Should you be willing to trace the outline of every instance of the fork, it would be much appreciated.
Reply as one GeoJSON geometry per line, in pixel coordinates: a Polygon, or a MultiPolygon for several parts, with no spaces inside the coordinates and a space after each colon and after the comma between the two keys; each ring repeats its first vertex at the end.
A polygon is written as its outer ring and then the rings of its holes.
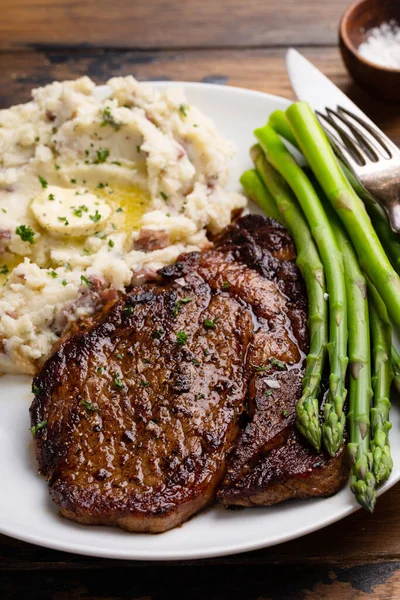
{"type": "Polygon", "coordinates": [[[387,213],[391,228],[395,233],[400,233],[400,150],[389,138],[371,124],[349,110],[338,106],[336,111],[326,107],[326,114],[317,111],[317,115],[323,128],[336,152],[367,191],[371,194],[387,213]]]}

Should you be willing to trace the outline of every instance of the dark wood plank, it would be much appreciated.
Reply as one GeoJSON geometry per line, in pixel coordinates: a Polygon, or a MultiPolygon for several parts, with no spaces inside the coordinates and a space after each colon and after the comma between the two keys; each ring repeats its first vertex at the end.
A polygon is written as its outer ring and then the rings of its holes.
{"type": "MultiPolygon", "coordinates": [[[[285,66],[285,49],[280,48],[265,49],[170,51],[166,52],[150,51],[122,51],[68,50],[56,49],[27,52],[9,52],[1,54],[0,83],[0,108],[28,100],[31,88],[56,80],[70,79],[86,74],[98,82],[104,82],[111,76],[132,74],[140,80],[165,79],[211,82],[249,88],[287,97],[293,97],[285,66]]],[[[306,47],[301,51],[364,109],[396,142],[400,145],[400,114],[396,106],[374,100],[360,90],[351,80],[344,68],[337,48],[323,47],[306,47]]]]}
{"type": "Polygon", "coordinates": [[[18,600],[29,598],[44,600],[162,600],[172,598],[176,600],[368,600],[395,600],[399,598],[400,588],[400,562],[387,562],[371,566],[367,565],[348,568],[339,568],[328,564],[317,567],[300,567],[296,565],[249,565],[233,569],[229,567],[182,567],[176,570],[170,567],[154,567],[143,570],[130,567],[118,570],[54,572],[43,571],[35,572],[5,573],[0,579],[0,593],[6,600],[18,600]]]}
{"type": "Polygon", "coordinates": [[[337,24],[341,14],[348,3],[347,0],[333,0],[317,2],[313,0],[287,0],[279,3],[263,0],[248,2],[241,0],[225,0],[218,2],[199,0],[183,0],[176,2],[165,0],[1,0],[0,48],[25,47],[29,45],[88,45],[113,48],[159,48],[226,47],[299,44],[337,44],[337,24]]]}

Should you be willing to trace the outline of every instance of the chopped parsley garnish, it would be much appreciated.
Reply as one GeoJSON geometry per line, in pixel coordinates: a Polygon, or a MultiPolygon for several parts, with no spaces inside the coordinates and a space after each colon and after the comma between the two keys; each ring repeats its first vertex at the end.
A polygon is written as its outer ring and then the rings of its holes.
{"type": "Polygon", "coordinates": [[[183,304],[186,304],[192,301],[192,298],[188,297],[185,297],[185,298],[178,300],[175,304],[173,310],[173,315],[176,317],[178,314],[183,304]]]}
{"type": "Polygon", "coordinates": [[[123,358],[123,354],[121,353],[119,353],[115,356],[119,359],[122,359],[123,358]]]}
{"type": "Polygon", "coordinates": [[[141,149],[141,147],[142,146],[138,145],[136,147],[137,152],[140,153],[141,149]]]}
{"type": "Polygon", "coordinates": [[[224,281],[222,284],[222,289],[229,289],[230,287],[230,285],[228,281],[224,281]]]}
{"type": "Polygon", "coordinates": [[[87,279],[84,275],[81,275],[80,277],[81,281],[90,287],[92,287],[92,282],[87,279]]]}
{"type": "Polygon", "coordinates": [[[113,382],[115,387],[120,390],[123,388],[123,384],[124,385],[122,380],[118,374],[119,373],[115,373],[114,376],[113,382]]]}
{"type": "Polygon", "coordinates": [[[116,211],[118,213],[124,212],[123,211],[123,210],[120,206],[116,211]]]}
{"type": "Polygon", "coordinates": [[[108,246],[111,248],[113,248],[115,245],[114,241],[111,238],[108,242],[108,246]]]}
{"type": "Polygon", "coordinates": [[[76,179],[74,178],[70,180],[72,182],[70,183],[76,184],[76,179]]]}
{"type": "Polygon", "coordinates": [[[278,367],[278,368],[283,370],[286,369],[286,364],[281,361],[272,356],[272,357],[269,358],[269,363],[270,361],[271,365],[278,367]]]}
{"type": "Polygon", "coordinates": [[[4,208],[0,209],[2,210],[2,212],[6,214],[7,212],[8,211],[4,208]]]}
{"type": "Polygon", "coordinates": [[[69,223],[66,217],[58,217],[58,219],[60,222],[64,222],[64,226],[68,226],[69,224],[69,223]]]}
{"type": "Polygon", "coordinates": [[[162,191],[161,190],[160,194],[164,201],[167,201],[168,197],[167,194],[166,194],[162,191]]]}
{"type": "Polygon", "coordinates": [[[117,132],[121,127],[123,123],[118,123],[113,116],[111,112],[111,108],[110,107],[106,107],[103,111],[103,122],[101,123],[101,127],[108,125],[112,126],[117,132]]]}
{"type": "Polygon", "coordinates": [[[66,286],[68,282],[67,281],[65,278],[64,280],[61,281],[63,282],[61,282],[63,286],[66,286]]]}
{"type": "Polygon", "coordinates": [[[82,209],[80,208],[76,209],[72,209],[73,211],[73,215],[79,218],[83,217],[82,216],[82,209]]]}
{"type": "Polygon", "coordinates": [[[130,305],[131,306],[125,306],[122,311],[123,313],[131,315],[134,311],[134,307],[130,305]]]}
{"type": "Polygon", "coordinates": [[[43,189],[46,189],[48,186],[48,182],[42,176],[38,175],[38,178],[41,185],[43,189]]]}
{"type": "Polygon", "coordinates": [[[185,104],[181,104],[179,107],[179,111],[180,111],[182,115],[186,117],[187,115],[187,111],[189,107],[186,105],[185,104]]]}
{"type": "Polygon", "coordinates": [[[140,382],[141,386],[146,388],[150,386],[150,382],[147,381],[142,379],[140,382]]]}
{"type": "Polygon", "coordinates": [[[97,157],[95,161],[94,160],[94,164],[100,164],[104,163],[107,159],[110,153],[108,149],[105,149],[101,150],[97,150],[96,153],[97,157]]]}
{"type": "Polygon", "coordinates": [[[88,256],[92,254],[92,251],[91,250],[87,248],[83,248],[83,252],[82,250],[83,255],[84,255],[88,256]]]}
{"type": "Polygon", "coordinates": [[[101,219],[101,216],[97,209],[96,210],[94,215],[89,215],[89,217],[92,221],[96,223],[97,222],[101,219]]]}
{"type": "Polygon", "coordinates": [[[111,164],[114,164],[118,166],[121,166],[121,162],[117,161],[112,161],[111,164]]]}
{"type": "Polygon", "coordinates": [[[35,233],[31,227],[25,225],[21,225],[16,228],[15,233],[20,236],[22,241],[29,242],[30,244],[34,244],[34,239],[35,233]]]}
{"type": "Polygon", "coordinates": [[[39,142],[40,141],[40,137],[38,136],[37,135],[34,139],[35,142],[39,142]]]}
{"type": "Polygon", "coordinates": [[[165,332],[163,328],[159,328],[153,331],[152,336],[155,339],[161,339],[165,332]]]}
{"type": "Polygon", "coordinates": [[[103,189],[109,184],[102,183],[100,182],[97,186],[98,189],[103,189]]]}
{"type": "Polygon", "coordinates": [[[37,436],[35,435],[42,429],[46,427],[48,423],[47,420],[45,420],[40,422],[31,428],[31,432],[33,436],[37,436]]]}
{"type": "Polygon", "coordinates": [[[210,329],[215,329],[217,320],[219,320],[216,318],[212,319],[212,320],[207,318],[207,319],[204,320],[204,327],[210,329]]]}
{"type": "Polygon", "coordinates": [[[0,267],[0,275],[7,275],[9,273],[9,269],[7,265],[5,264],[1,266],[0,267]]]}
{"type": "Polygon", "coordinates": [[[99,410],[99,408],[97,404],[93,404],[85,400],[83,400],[82,403],[85,408],[90,412],[95,412],[99,410]]]}
{"type": "Polygon", "coordinates": [[[282,410],[282,415],[285,417],[289,416],[288,415],[288,411],[285,409],[282,410]]]}
{"type": "Polygon", "coordinates": [[[204,351],[205,356],[206,356],[210,355],[210,351],[207,347],[204,351]]]}
{"type": "Polygon", "coordinates": [[[34,384],[32,384],[32,386],[31,390],[34,395],[38,395],[41,391],[40,387],[34,384]]]}
{"type": "Polygon", "coordinates": [[[270,365],[262,366],[252,365],[254,368],[256,373],[257,372],[265,372],[270,370],[270,365]]]}
{"type": "Polygon", "coordinates": [[[205,394],[203,393],[198,393],[195,398],[197,400],[202,399],[200,398],[205,398],[205,394]]]}
{"type": "Polygon", "coordinates": [[[48,200],[53,201],[55,200],[55,197],[53,193],[50,193],[48,196],[48,200]]]}
{"type": "Polygon", "coordinates": [[[59,170],[61,168],[60,165],[56,164],[55,165],[55,170],[59,170]]]}
{"type": "Polygon", "coordinates": [[[178,331],[176,334],[176,338],[177,344],[181,346],[185,345],[189,337],[187,333],[183,331],[178,331]]]}
{"type": "Polygon", "coordinates": [[[192,361],[192,362],[195,366],[199,366],[201,363],[197,358],[193,358],[192,361]]]}
{"type": "Polygon", "coordinates": [[[273,391],[271,390],[266,390],[264,393],[265,396],[268,397],[272,395],[273,393],[273,391]]]}
{"type": "Polygon", "coordinates": [[[105,367],[103,366],[96,366],[95,368],[95,372],[101,374],[105,369],[105,367]]]}
{"type": "Polygon", "coordinates": [[[49,276],[50,276],[55,279],[56,277],[57,279],[57,273],[53,270],[47,272],[49,276]]]}

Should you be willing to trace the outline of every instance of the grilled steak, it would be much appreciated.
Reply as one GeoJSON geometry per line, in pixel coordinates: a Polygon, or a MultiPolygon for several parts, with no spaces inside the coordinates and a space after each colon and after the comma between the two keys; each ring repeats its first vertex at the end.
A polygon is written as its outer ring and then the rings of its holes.
{"type": "Polygon", "coordinates": [[[343,486],[348,477],[348,470],[345,445],[333,459],[325,453],[319,453],[314,449],[310,447],[297,431],[293,430],[285,442],[261,457],[249,470],[240,477],[234,480],[230,476],[229,471],[218,493],[219,499],[227,506],[265,506],[275,504],[291,498],[324,497],[333,495],[343,486]]]}
{"type": "MultiPolygon", "coordinates": [[[[219,497],[225,504],[268,503],[296,495],[296,480],[303,489],[302,495],[315,495],[315,481],[325,468],[317,465],[315,453],[294,433],[295,406],[300,393],[304,354],[307,350],[306,300],[299,272],[294,264],[295,249],[285,230],[274,221],[253,215],[242,218],[224,231],[210,251],[182,255],[176,264],[159,271],[160,281],[136,287],[130,293],[109,305],[97,319],[62,338],[34,381],[36,395],[31,407],[32,426],[47,423],[36,431],[35,442],[40,471],[48,478],[51,494],[64,516],[83,523],[115,524],[133,531],[159,532],[172,528],[211,502],[227,472],[219,497]],[[300,465],[313,474],[306,480],[300,465]]],[[[332,474],[329,486],[320,485],[321,495],[335,492],[342,483],[339,472],[344,459],[321,459],[332,474]]]]}

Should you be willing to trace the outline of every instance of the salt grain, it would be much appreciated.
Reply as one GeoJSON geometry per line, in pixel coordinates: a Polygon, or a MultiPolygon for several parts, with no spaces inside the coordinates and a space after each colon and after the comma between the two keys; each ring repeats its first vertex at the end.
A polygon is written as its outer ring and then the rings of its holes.
{"type": "Polygon", "coordinates": [[[265,379],[264,382],[269,388],[274,389],[279,389],[281,386],[279,382],[275,380],[269,379],[265,379]]]}
{"type": "Polygon", "coordinates": [[[369,31],[365,42],[360,45],[358,49],[359,53],[366,59],[378,65],[390,68],[400,69],[400,27],[394,19],[390,21],[382,24],[378,27],[374,27],[369,31]]]}

